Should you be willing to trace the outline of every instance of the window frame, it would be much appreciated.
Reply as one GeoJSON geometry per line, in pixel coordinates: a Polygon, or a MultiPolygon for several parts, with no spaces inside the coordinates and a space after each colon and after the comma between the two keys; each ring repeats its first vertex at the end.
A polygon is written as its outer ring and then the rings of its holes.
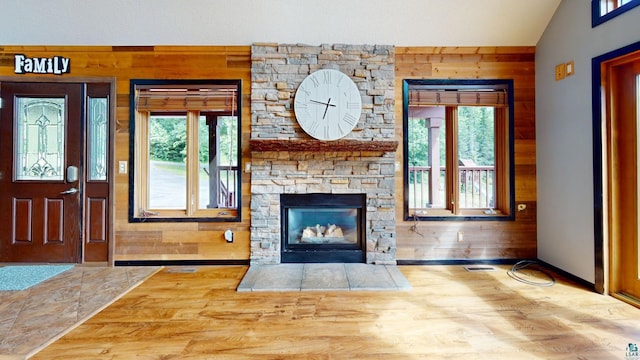
{"type": "MultiPolygon", "coordinates": [[[[241,80],[218,79],[205,80],[203,79],[191,80],[130,79],[129,159],[129,209],[128,213],[129,221],[133,223],[140,222],[241,222],[242,194],[241,190],[242,178],[241,164],[242,160],[242,118],[241,114],[242,104],[242,85],[241,80]],[[148,126],[137,126],[138,112],[136,105],[136,89],[140,86],[175,86],[178,85],[190,86],[195,85],[230,85],[236,87],[236,96],[233,116],[237,117],[237,146],[236,150],[237,162],[236,193],[236,208],[224,208],[198,209],[188,205],[186,210],[162,210],[160,214],[153,213],[149,216],[143,216],[138,209],[140,203],[146,201],[148,186],[143,186],[148,181],[148,170],[143,170],[142,165],[148,162],[148,154],[141,150],[148,149],[137,139],[148,138],[148,126]]],[[[193,179],[193,174],[189,175],[190,158],[197,158],[198,150],[187,147],[187,183],[198,182],[197,177],[193,179]]],[[[189,119],[194,118],[193,111],[184,110],[187,121],[187,133],[197,131],[189,128],[189,119]]],[[[213,112],[210,110],[202,110],[199,114],[206,116],[213,112]]],[[[154,111],[149,111],[143,118],[147,119],[154,111]]],[[[176,110],[168,110],[167,114],[176,114],[176,110]]],[[[198,121],[197,115],[194,121],[198,121]]]]}
{"type": "MultiPolygon", "coordinates": [[[[513,79],[507,79],[455,80],[451,79],[403,79],[403,184],[404,194],[403,199],[404,221],[440,221],[515,220],[515,186],[514,145],[514,102],[513,79]],[[454,214],[446,210],[436,210],[433,214],[419,215],[411,215],[409,211],[409,139],[408,135],[409,107],[409,92],[411,86],[431,86],[435,88],[460,89],[472,89],[486,87],[503,87],[507,88],[506,130],[506,144],[508,170],[502,172],[500,178],[509,183],[503,186],[507,198],[502,201],[508,207],[504,209],[495,208],[496,214],[487,214],[480,210],[464,210],[464,214],[454,214]]],[[[505,156],[496,153],[496,161],[505,156]]],[[[497,191],[495,197],[500,196],[497,191]]],[[[450,107],[446,107],[448,112],[450,107]]],[[[447,158],[448,162],[452,160],[447,158]]]]}
{"type": "MultiPolygon", "coordinates": [[[[640,4],[640,0],[632,0],[625,4],[619,5],[619,6],[603,15],[601,15],[602,3],[603,0],[591,0],[592,14],[592,28],[597,26],[622,14],[632,9],[640,4]]],[[[613,0],[616,1],[621,1],[619,0],[613,0]]]]}

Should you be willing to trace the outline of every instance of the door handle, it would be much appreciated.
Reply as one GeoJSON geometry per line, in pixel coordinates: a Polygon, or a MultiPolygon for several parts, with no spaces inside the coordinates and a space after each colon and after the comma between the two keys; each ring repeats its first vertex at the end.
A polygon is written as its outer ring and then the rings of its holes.
{"type": "Polygon", "coordinates": [[[76,188],[75,187],[71,187],[70,189],[63,191],[59,194],[67,195],[68,194],[74,194],[78,192],[79,190],[76,188]]]}

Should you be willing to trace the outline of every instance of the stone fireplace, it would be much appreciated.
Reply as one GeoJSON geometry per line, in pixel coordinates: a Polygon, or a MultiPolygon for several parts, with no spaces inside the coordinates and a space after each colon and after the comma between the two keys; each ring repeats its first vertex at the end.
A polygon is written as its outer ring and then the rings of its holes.
{"type": "Polygon", "coordinates": [[[251,135],[251,264],[277,264],[283,262],[361,262],[373,264],[396,264],[395,205],[395,154],[396,150],[394,108],[394,49],[390,46],[368,45],[323,45],[319,46],[271,44],[254,44],[252,48],[251,135]],[[339,70],[350,76],[359,88],[362,98],[362,114],[354,130],[343,139],[332,141],[317,141],[305,134],[295,120],[291,102],[298,86],[308,74],[323,68],[339,70]],[[280,199],[299,194],[299,199],[308,200],[329,199],[323,203],[311,204],[327,213],[311,224],[298,225],[295,231],[290,228],[291,217],[305,215],[284,209],[280,199]],[[344,216],[352,216],[354,207],[358,224],[342,223],[343,233],[355,234],[357,238],[327,240],[324,231],[319,237],[317,230],[309,229],[305,240],[290,239],[292,232],[303,231],[308,227],[335,225],[338,221],[329,219],[344,216]],[[361,205],[344,207],[342,198],[358,198],[361,205]],[[325,252],[320,258],[310,255],[310,250],[325,252]],[[301,257],[288,256],[296,250],[301,250],[301,257]]]}

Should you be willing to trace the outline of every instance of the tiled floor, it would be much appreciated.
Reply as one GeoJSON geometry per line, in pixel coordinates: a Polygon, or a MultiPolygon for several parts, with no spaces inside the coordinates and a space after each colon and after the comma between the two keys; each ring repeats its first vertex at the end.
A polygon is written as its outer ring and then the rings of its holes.
{"type": "Polygon", "coordinates": [[[326,263],[316,264],[305,264],[252,265],[237,288],[238,292],[259,291],[303,291],[362,290],[408,290],[412,287],[396,266],[386,265],[375,265],[356,263],[326,263]]]}
{"type": "Polygon", "coordinates": [[[104,308],[159,270],[159,267],[99,267],[78,266],[46,281],[23,291],[0,291],[0,359],[24,359],[57,339],[85,320],[104,308]]]}

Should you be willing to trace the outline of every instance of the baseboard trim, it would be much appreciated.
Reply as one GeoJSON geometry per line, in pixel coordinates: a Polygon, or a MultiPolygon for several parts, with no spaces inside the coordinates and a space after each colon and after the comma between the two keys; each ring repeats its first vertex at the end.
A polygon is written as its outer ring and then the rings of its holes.
{"type": "Polygon", "coordinates": [[[442,260],[397,260],[397,265],[471,265],[475,264],[494,265],[513,265],[520,261],[535,261],[541,266],[550,270],[568,280],[597,293],[602,293],[596,290],[595,284],[581,278],[557,267],[538,259],[452,259],[448,260],[444,259],[442,260]]]}
{"type": "Polygon", "coordinates": [[[547,268],[570,281],[584,287],[597,293],[602,293],[597,290],[595,284],[570,273],[546,262],[538,259],[537,262],[542,266],[547,268]]]}
{"type": "Polygon", "coordinates": [[[249,265],[251,260],[121,260],[119,261],[115,261],[114,265],[117,266],[202,266],[227,265],[249,265]]]}
{"type": "MultiPolygon", "coordinates": [[[[439,259],[441,260],[396,260],[397,265],[472,265],[476,264],[493,265],[512,265],[524,259],[439,259]]],[[[536,261],[535,259],[525,259],[526,260],[531,260],[536,261]]]]}

